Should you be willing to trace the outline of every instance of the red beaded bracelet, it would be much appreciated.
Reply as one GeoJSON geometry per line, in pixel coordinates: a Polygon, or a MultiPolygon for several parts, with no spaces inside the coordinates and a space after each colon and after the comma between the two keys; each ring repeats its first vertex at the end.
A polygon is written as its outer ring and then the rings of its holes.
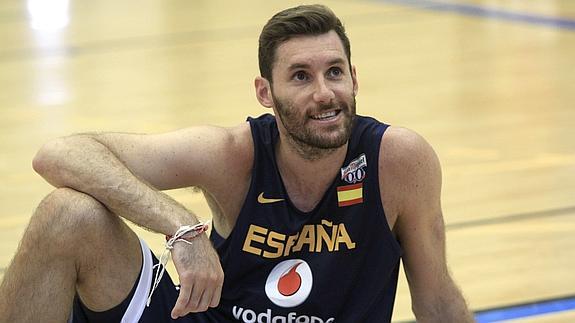
{"type": "Polygon", "coordinates": [[[199,223],[193,226],[183,226],[179,228],[177,232],[173,235],[166,235],[166,241],[169,241],[175,237],[177,238],[172,242],[176,242],[180,239],[190,241],[208,230],[210,224],[206,223],[199,223]]]}

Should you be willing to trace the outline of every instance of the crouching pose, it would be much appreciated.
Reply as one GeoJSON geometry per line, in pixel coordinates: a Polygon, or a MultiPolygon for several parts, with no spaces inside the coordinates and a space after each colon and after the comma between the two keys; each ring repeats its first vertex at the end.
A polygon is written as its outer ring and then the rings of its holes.
{"type": "Polygon", "coordinates": [[[57,188],[38,205],[0,288],[0,322],[276,322],[389,322],[393,311],[400,259],[404,262],[417,322],[470,322],[474,321],[446,266],[444,228],[440,204],[441,168],[434,152],[425,140],[410,130],[389,126],[372,118],[356,115],[355,97],[358,91],[355,66],[351,64],[350,44],[340,21],[326,6],[297,6],[275,14],[265,25],[259,39],[260,76],[255,78],[255,93],[260,103],[273,111],[230,128],[196,127],[153,136],[112,133],[82,134],[53,140],[44,145],[34,159],[34,169],[57,188]],[[168,245],[182,286],[175,287],[157,259],[120,217],[168,237],[168,245]],[[199,223],[194,214],[160,191],[191,186],[202,189],[213,213],[211,236],[204,234],[207,224],[199,223]]]}

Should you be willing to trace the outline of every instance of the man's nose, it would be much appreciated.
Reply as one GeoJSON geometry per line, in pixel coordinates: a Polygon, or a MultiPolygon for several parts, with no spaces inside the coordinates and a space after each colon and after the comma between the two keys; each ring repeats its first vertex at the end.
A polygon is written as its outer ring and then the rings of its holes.
{"type": "Polygon", "coordinates": [[[335,97],[335,95],[333,91],[329,86],[329,84],[322,78],[318,78],[316,79],[315,90],[313,96],[314,101],[323,104],[327,104],[331,102],[335,97]]]}

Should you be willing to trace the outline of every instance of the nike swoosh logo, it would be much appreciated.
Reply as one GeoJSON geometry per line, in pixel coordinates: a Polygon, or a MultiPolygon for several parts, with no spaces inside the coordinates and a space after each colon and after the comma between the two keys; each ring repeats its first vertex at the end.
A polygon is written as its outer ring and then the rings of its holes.
{"type": "Polygon", "coordinates": [[[261,192],[257,199],[260,204],[266,204],[280,202],[285,200],[283,199],[276,199],[266,198],[262,195],[264,195],[264,192],[261,192]]]}

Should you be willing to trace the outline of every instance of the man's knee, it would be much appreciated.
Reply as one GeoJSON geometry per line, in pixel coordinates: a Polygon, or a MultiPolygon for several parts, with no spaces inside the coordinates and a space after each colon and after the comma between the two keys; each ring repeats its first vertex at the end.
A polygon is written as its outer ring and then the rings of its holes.
{"type": "Polygon", "coordinates": [[[52,192],[42,200],[31,220],[29,228],[31,230],[37,231],[44,239],[48,238],[55,242],[67,242],[71,239],[87,238],[94,233],[105,231],[111,225],[117,225],[118,220],[115,215],[111,214],[105,206],[91,196],[75,190],[67,188],[58,188],[52,192]]]}

